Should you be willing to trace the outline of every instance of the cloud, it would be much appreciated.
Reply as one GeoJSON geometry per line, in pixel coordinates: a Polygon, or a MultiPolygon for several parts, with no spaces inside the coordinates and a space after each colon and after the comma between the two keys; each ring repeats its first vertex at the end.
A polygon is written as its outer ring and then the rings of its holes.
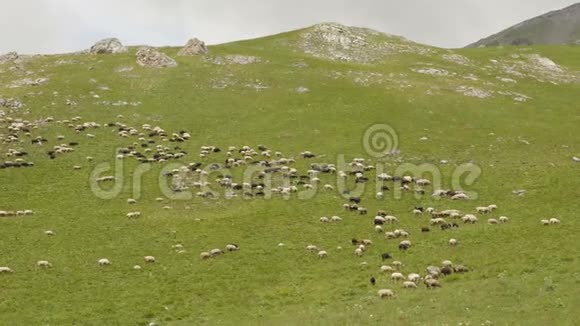
{"type": "Polygon", "coordinates": [[[0,27],[3,32],[0,41],[0,53],[15,50],[22,53],[58,53],[75,51],[87,48],[98,39],[114,36],[120,38],[125,44],[182,45],[191,37],[198,37],[210,44],[214,44],[268,35],[330,21],[376,29],[388,33],[400,35],[418,42],[444,47],[460,47],[501,30],[528,18],[572,4],[575,0],[437,0],[316,0],[270,0],[122,0],[20,0],[0,2],[0,27]]]}

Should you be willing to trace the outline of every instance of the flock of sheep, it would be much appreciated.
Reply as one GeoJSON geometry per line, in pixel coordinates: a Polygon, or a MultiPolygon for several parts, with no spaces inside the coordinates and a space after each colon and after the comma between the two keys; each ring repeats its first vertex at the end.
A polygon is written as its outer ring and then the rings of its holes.
{"type": "MultiPolygon", "coordinates": [[[[392,176],[386,173],[370,176],[375,167],[362,158],[355,158],[344,168],[331,163],[311,163],[303,174],[293,165],[299,160],[308,160],[320,157],[309,151],[301,152],[298,159],[272,150],[261,144],[254,148],[246,145],[241,147],[229,146],[225,151],[225,158],[220,162],[207,162],[222,151],[219,147],[212,145],[201,146],[198,156],[201,162],[192,162],[165,174],[174,192],[193,191],[198,197],[213,198],[217,197],[216,187],[224,189],[224,198],[242,197],[249,198],[271,195],[289,196],[300,191],[321,189],[327,192],[335,192],[335,186],[322,182],[322,175],[334,175],[340,180],[357,184],[375,181],[379,187],[375,195],[376,200],[384,198],[386,192],[396,187],[402,191],[425,194],[432,182],[423,178],[418,179],[411,176],[392,176]],[[234,181],[232,176],[227,171],[250,165],[256,168],[250,179],[239,183],[234,181]],[[214,180],[209,179],[213,175],[218,175],[214,180]]],[[[136,127],[120,122],[102,124],[94,122],[81,122],[81,117],[55,121],[52,117],[33,122],[1,116],[0,127],[9,131],[0,135],[0,143],[15,147],[23,145],[22,136],[30,138],[30,146],[47,146],[51,141],[41,136],[32,136],[38,128],[53,123],[67,127],[88,138],[98,137],[86,131],[113,127],[120,138],[131,140],[126,146],[117,150],[116,159],[121,160],[131,158],[143,163],[160,163],[184,158],[188,153],[172,143],[184,143],[192,137],[185,131],[170,134],[160,127],[147,124],[136,127]]],[[[470,271],[467,267],[445,260],[438,266],[427,266],[422,274],[415,272],[404,275],[402,269],[403,263],[395,260],[390,265],[383,262],[393,259],[393,254],[384,252],[380,257],[383,263],[378,272],[382,275],[390,273],[390,281],[401,284],[403,289],[415,289],[421,282],[429,289],[441,287],[442,277],[455,273],[464,273],[470,271]]],[[[427,213],[430,218],[419,232],[429,232],[433,226],[444,230],[459,228],[459,221],[466,225],[476,224],[479,219],[476,215],[487,215],[497,210],[497,205],[477,206],[474,213],[464,213],[455,209],[437,210],[433,208],[414,207],[411,211],[417,218],[427,213]]],[[[375,233],[384,234],[385,243],[397,239],[399,251],[407,251],[413,247],[412,232],[396,226],[403,220],[382,210],[369,220],[375,233]]],[[[34,166],[33,162],[25,162],[22,158],[28,153],[19,148],[11,148],[3,155],[7,158],[17,158],[0,164],[0,168],[26,166],[34,166]]],[[[352,195],[346,190],[341,193],[349,201],[341,206],[345,211],[364,216],[368,214],[368,209],[361,205],[363,199],[352,195]]],[[[79,141],[53,145],[46,153],[50,160],[74,151],[79,141]]],[[[217,248],[199,253],[202,260],[218,257],[228,252],[238,251],[240,247],[236,244],[229,243],[222,249],[217,248]]],[[[469,200],[468,195],[461,191],[438,189],[431,192],[433,197],[447,198],[451,200],[469,200]]],[[[369,239],[358,240],[353,238],[350,242],[354,247],[354,257],[364,257],[374,242],[369,239]]],[[[310,243],[305,249],[322,259],[329,258],[330,252],[310,243]]],[[[346,219],[335,215],[319,217],[320,224],[345,223],[346,219]]],[[[34,215],[32,210],[0,211],[0,217],[34,215]]],[[[505,216],[487,219],[487,223],[491,225],[508,223],[510,219],[505,216]]],[[[380,298],[394,298],[396,293],[390,289],[381,289],[377,291],[380,298]]],[[[103,176],[96,179],[97,183],[115,181],[115,176],[103,176]]],[[[140,211],[131,211],[125,214],[130,219],[142,218],[140,211]]],[[[541,220],[543,225],[553,225],[561,223],[557,218],[541,220]]],[[[108,258],[102,258],[97,261],[97,266],[107,266],[112,264],[108,258]]],[[[49,268],[53,265],[45,260],[39,260],[36,265],[41,268],[49,268]]],[[[456,238],[449,238],[448,245],[452,248],[460,243],[456,238]]],[[[155,256],[144,256],[144,263],[156,263],[155,256]]],[[[0,267],[0,273],[11,273],[12,269],[8,267],[0,267]]],[[[185,252],[181,244],[173,246],[177,252],[185,252]]],[[[138,204],[135,199],[127,198],[127,204],[132,205],[138,204]]],[[[55,141],[62,142],[66,137],[58,134],[55,141]]],[[[50,230],[44,233],[50,237],[57,234],[50,230]]],[[[370,283],[375,286],[377,279],[371,276],[370,283]]],[[[76,170],[83,169],[81,164],[72,166],[76,170]]],[[[134,265],[132,269],[141,270],[141,265],[134,265]]],[[[90,162],[94,158],[89,156],[85,159],[90,162]]],[[[156,198],[160,203],[165,198],[156,198]]]]}

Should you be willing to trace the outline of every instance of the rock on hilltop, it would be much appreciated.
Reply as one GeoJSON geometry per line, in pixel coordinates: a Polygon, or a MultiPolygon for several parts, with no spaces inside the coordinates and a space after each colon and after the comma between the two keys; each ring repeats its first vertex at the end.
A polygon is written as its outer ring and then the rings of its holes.
{"type": "Polygon", "coordinates": [[[186,44],[177,54],[180,56],[190,56],[206,54],[208,53],[208,50],[204,42],[196,38],[194,38],[189,40],[186,44]]]}
{"type": "Polygon", "coordinates": [[[123,46],[121,42],[116,38],[107,38],[97,42],[89,49],[89,53],[98,54],[106,54],[125,53],[128,51],[127,47],[123,46]]]}
{"type": "Polygon", "coordinates": [[[317,57],[340,61],[367,63],[379,60],[391,54],[404,53],[409,53],[428,54],[431,50],[429,47],[417,44],[409,41],[401,37],[390,35],[366,28],[352,27],[334,23],[324,23],[313,26],[301,34],[300,46],[304,52],[317,57]]]}
{"type": "Polygon", "coordinates": [[[152,47],[142,47],[138,49],[136,54],[137,60],[137,64],[148,67],[154,67],[158,68],[173,67],[178,66],[175,60],[163,53],[152,47]]]}

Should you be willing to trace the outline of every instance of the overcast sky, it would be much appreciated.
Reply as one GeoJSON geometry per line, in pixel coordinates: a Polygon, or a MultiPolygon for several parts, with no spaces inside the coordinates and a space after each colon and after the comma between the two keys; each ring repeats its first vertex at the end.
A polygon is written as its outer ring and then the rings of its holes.
{"type": "Polygon", "coordinates": [[[209,44],[215,44],[267,35],[304,27],[321,22],[337,22],[349,25],[368,27],[392,34],[401,35],[414,41],[442,47],[461,47],[529,18],[573,4],[579,0],[95,0],[0,0],[0,53],[15,51],[22,53],[59,53],[75,51],[90,47],[96,40],[107,37],[118,37],[124,44],[182,45],[191,37],[197,37],[209,44]]]}

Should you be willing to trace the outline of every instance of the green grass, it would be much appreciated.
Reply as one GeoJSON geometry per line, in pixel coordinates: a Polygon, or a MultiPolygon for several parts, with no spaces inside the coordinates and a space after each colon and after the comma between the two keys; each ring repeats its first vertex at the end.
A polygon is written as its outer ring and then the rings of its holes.
{"type": "MultiPolygon", "coordinates": [[[[336,157],[366,157],[361,139],[366,128],[376,123],[387,123],[397,130],[404,163],[451,161],[441,167],[445,187],[450,187],[454,166],[471,161],[483,169],[481,177],[466,190],[478,192],[478,200],[455,202],[405,194],[401,199],[374,200],[374,181],[368,184],[362,201],[371,214],[365,218],[341,210],[345,200],[337,193],[320,192],[312,199],[206,200],[196,197],[186,201],[154,202],[162,194],[158,180],[163,165],[156,164],[145,174],[138,204],[128,207],[126,199],[133,196],[130,175],[137,165],[134,160],[125,160],[123,192],[112,200],[98,199],[89,188],[90,169],[103,162],[114,163],[114,151],[137,140],[117,137],[115,127],[89,131],[97,136],[92,140],[62,125],[50,124],[31,131],[50,140],[49,146],[32,146],[24,135],[22,144],[0,144],[1,159],[8,148],[27,150],[35,168],[0,170],[0,210],[33,209],[34,217],[0,218],[0,266],[10,266],[15,273],[0,275],[0,325],[144,325],[155,320],[159,325],[224,324],[367,324],[390,323],[407,325],[500,324],[574,325],[580,322],[574,311],[580,300],[580,247],[575,237],[577,231],[578,167],[570,158],[580,153],[580,140],[577,84],[554,85],[523,78],[516,84],[504,85],[481,68],[493,58],[507,58],[515,49],[469,49],[456,51],[470,58],[477,66],[465,67],[444,61],[439,56],[395,55],[373,65],[333,62],[306,56],[293,47],[297,32],[272,37],[211,47],[209,55],[242,54],[258,56],[268,62],[243,66],[215,66],[198,57],[176,57],[177,48],[162,49],[180,64],[176,69],[155,70],[135,66],[133,53],[107,56],[62,55],[36,58],[23,67],[51,80],[44,86],[0,89],[2,97],[18,97],[28,106],[9,116],[32,120],[53,116],[56,120],[82,116],[82,121],[110,122],[119,120],[136,128],[147,122],[172,132],[187,130],[193,138],[180,146],[189,153],[181,163],[196,162],[200,145],[213,144],[221,147],[264,144],[293,158],[306,149],[325,156],[314,160],[300,160],[294,165],[303,173],[311,162],[336,163],[336,157]],[[425,267],[448,259],[471,267],[472,272],[443,279],[441,289],[406,291],[381,275],[376,288],[367,283],[371,275],[378,276],[381,252],[391,252],[404,263],[403,273],[424,272],[425,267]],[[475,207],[493,203],[500,207],[492,216],[509,215],[509,224],[489,227],[482,216],[478,224],[447,232],[419,233],[420,227],[428,225],[428,216],[415,217],[409,212],[415,204],[473,212],[475,207]],[[414,245],[408,252],[398,253],[396,242],[374,232],[371,219],[377,209],[387,209],[402,220],[399,226],[409,231],[414,245]],[[478,87],[521,92],[534,99],[522,104],[498,95],[488,99],[469,98],[453,91],[459,85],[473,85],[459,77],[471,72],[479,76],[478,87]],[[391,73],[413,85],[403,90],[390,81],[361,87],[351,77],[332,79],[329,74],[336,71],[346,74],[351,71],[391,73]],[[60,134],[81,144],[74,152],[49,161],[44,154],[60,134]],[[240,244],[241,251],[206,261],[199,260],[199,253],[231,242],[240,244]],[[458,73],[458,77],[441,78],[416,74],[409,69],[426,63],[458,73]],[[364,258],[354,258],[350,238],[369,238],[375,242],[364,258]],[[229,74],[240,83],[224,89],[211,89],[211,81],[229,74]],[[139,107],[96,106],[100,100],[142,101],[139,107]],[[303,249],[311,243],[329,251],[328,259],[320,260],[303,249]],[[341,215],[345,220],[341,224],[320,225],[319,216],[341,215]],[[398,296],[393,300],[378,300],[377,288],[392,288],[398,296]],[[544,227],[538,221],[555,215],[563,221],[560,226],[544,227]],[[259,91],[243,86],[258,80],[271,88],[259,91]],[[37,260],[49,260],[55,267],[43,271],[35,266],[37,260]],[[139,220],[128,220],[124,215],[133,209],[143,212],[139,220]],[[106,256],[114,265],[100,269],[95,262],[106,256]],[[188,252],[178,255],[171,245],[181,241],[188,252]],[[439,86],[441,95],[425,95],[430,86],[439,86]],[[446,243],[452,236],[461,242],[457,248],[449,248],[446,243]],[[157,264],[143,264],[144,255],[156,256],[157,264]],[[125,65],[135,69],[122,75],[113,71],[125,65]],[[54,66],[55,60],[75,60],[75,64],[54,66]],[[527,189],[525,197],[511,195],[513,189],[527,189]],[[295,87],[308,86],[310,93],[295,94],[295,87]],[[78,106],[65,106],[66,97],[78,102],[78,106]],[[292,67],[298,61],[309,64],[305,69],[292,67]],[[58,233],[54,238],[42,234],[49,229],[58,233]],[[100,84],[110,87],[109,92],[96,89],[100,84]],[[91,99],[91,90],[101,95],[101,99],[91,99]],[[144,266],[142,271],[131,270],[136,263],[144,266]],[[71,169],[76,164],[84,166],[79,172],[71,169]],[[529,141],[530,146],[517,141],[520,137],[529,141]],[[168,203],[173,210],[161,210],[168,203]],[[427,134],[429,141],[418,140],[427,134]]],[[[530,48],[573,70],[579,70],[579,48],[561,46],[530,48]]],[[[25,77],[3,65],[0,86],[25,77]]],[[[224,152],[211,156],[203,162],[224,162],[224,152]]],[[[387,172],[394,173],[396,162],[387,158],[387,172]]],[[[336,184],[333,176],[322,176],[323,183],[336,184]]],[[[231,171],[238,178],[242,168],[231,171]]]]}

